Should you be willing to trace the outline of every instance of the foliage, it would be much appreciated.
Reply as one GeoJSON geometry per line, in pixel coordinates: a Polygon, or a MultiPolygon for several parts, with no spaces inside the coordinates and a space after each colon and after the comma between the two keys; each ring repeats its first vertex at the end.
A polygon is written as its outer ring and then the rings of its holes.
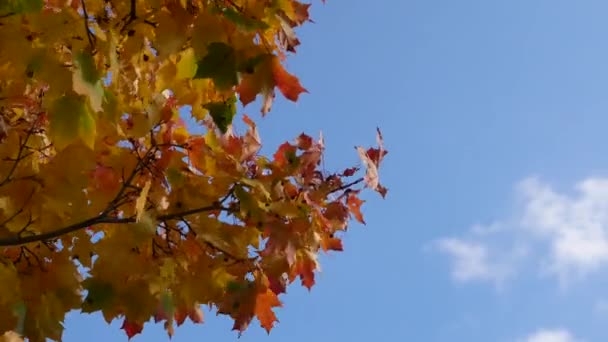
{"type": "Polygon", "coordinates": [[[255,316],[269,332],[277,320],[272,308],[282,305],[278,298],[297,277],[308,288],[314,286],[318,252],[343,249],[339,235],[352,217],[363,223],[359,185],[387,194],[378,181],[378,166],[386,153],[378,130],[378,148],[357,149],[365,167],[363,177],[355,178],[358,167],[332,174],[320,168],[324,144],[304,134],[281,145],[273,156],[260,155],[261,142],[253,119],[241,115],[246,131],[239,135],[231,125],[237,111],[237,99],[245,106],[261,94],[262,116],[270,111],[276,90],[294,102],[305,89],[282,65],[288,51],[293,53],[299,42],[293,29],[308,21],[309,5],[293,0],[7,0],[0,3],[0,332],[6,341],[26,337],[31,341],[61,340],[63,318],[68,311],[101,312],[107,322],[120,317],[128,338],[142,331],[145,321],[163,322],[169,335],[187,318],[199,324],[203,319],[200,307],[203,303],[234,319],[234,329],[242,333],[255,316]],[[182,108],[189,108],[195,124],[185,125],[182,108]]]}

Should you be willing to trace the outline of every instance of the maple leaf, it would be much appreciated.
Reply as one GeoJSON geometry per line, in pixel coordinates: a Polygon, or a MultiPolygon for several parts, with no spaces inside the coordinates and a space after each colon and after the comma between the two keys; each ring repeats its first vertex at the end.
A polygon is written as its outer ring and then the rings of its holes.
{"type": "Polygon", "coordinates": [[[244,29],[249,31],[262,30],[266,29],[270,27],[268,24],[261,20],[254,18],[245,16],[242,12],[237,11],[236,9],[229,7],[231,8],[224,8],[222,12],[224,17],[236,24],[240,27],[244,29]]]}
{"type": "Polygon", "coordinates": [[[289,165],[292,165],[297,162],[296,147],[286,142],[281,145],[277,150],[274,155],[275,162],[278,168],[283,168],[289,165]]]}
{"type": "Polygon", "coordinates": [[[238,84],[236,56],[233,48],[226,44],[219,42],[213,42],[207,47],[208,53],[204,58],[197,63],[197,69],[194,78],[211,78],[218,87],[222,89],[229,88],[238,84]]]}
{"type": "Polygon", "coordinates": [[[380,148],[371,148],[366,151],[363,147],[356,147],[360,158],[363,162],[366,168],[365,183],[371,188],[379,192],[384,198],[386,195],[387,189],[379,183],[379,178],[378,169],[382,160],[388,152],[384,149],[383,142],[383,138],[380,129],[377,127],[377,142],[380,148]]]}
{"type": "Polygon", "coordinates": [[[229,125],[231,125],[234,116],[236,112],[236,99],[234,96],[224,101],[216,102],[212,102],[205,105],[205,108],[208,109],[213,120],[222,133],[226,133],[229,125]]]}
{"type": "Polygon", "coordinates": [[[255,317],[268,333],[279,319],[273,309],[282,306],[278,297],[297,277],[308,290],[314,285],[320,251],[342,251],[342,240],[335,235],[346,230],[351,219],[364,223],[358,184],[364,180],[367,187],[385,195],[387,190],[380,184],[378,170],[386,153],[379,129],[377,137],[378,147],[357,149],[365,168],[365,176],[354,181],[346,181],[360,169],[350,167],[339,173],[329,173],[321,163],[325,149],[322,136],[317,142],[304,133],[279,146],[275,153],[266,156],[256,121],[243,113],[244,133],[232,122],[238,113],[237,96],[244,107],[260,96],[262,117],[270,111],[277,91],[290,101],[297,101],[305,91],[297,76],[285,70],[286,51],[293,51],[301,43],[294,29],[310,20],[309,5],[293,0],[215,1],[200,7],[189,1],[0,0],[0,238],[0,334],[3,338],[34,341],[61,340],[65,314],[78,308],[84,313],[100,312],[108,323],[123,316],[122,328],[130,339],[143,331],[145,321],[161,322],[170,338],[186,319],[202,324],[201,302],[218,308],[218,313],[231,317],[240,336],[255,317]]]}
{"type": "Polygon", "coordinates": [[[277,318],[275,314],[272,310],[273,307],[278,307],[282,306],[282,305],[277,296],[271,289],[268,289],[264,292],[258,294],[256,299],[255,306],[255,314],[260,322],[262,327],[269,333],[273,327],[275,322],[278,322],[277,318]]]}
{"type": "Polygon", "coordinates": [[[101,310],[111,305],[114,298],[114,290],[111,284],[99,281],[93,278],[89,278],[84,281],[83,286],[88,292],[83,304],[82,308],[82,312],[91,313],[96,311],[101,310]]]}
{"type": "Polygon", "coordinates": [[[75,95],[65,95],[55,101],[50,114],[50,131],[56,148],[60,150],[64,148],[79,138],[90,148],[94,148],[96,128],[95,125],[95,120],[86,103],[84,97],[75,95]]]}
{"type": "Polygon", "coordinates": [[[305,251],[298,256],[297,260],[292,269],[292,274],[291,272],[290,278],[292,282],[296,275],[300,276],[301,281],[303,286],[304,286],[309,290],[314,286],[315,282],[315,277],[314,272],[318,266],[316,259],[316,257],[309,252],[305,251]]]}
{"type": "Polygon", "coordinates": [[[294,102],[298,100],[300,94],[304,92],[307,93],[308,91],[302,87],[297,77],[289,73],[284,69],[279,60],[276,56],[273,56],[271,60],[273,78],[276,85],[284,96],[288,99],[294,102]]]}
{"type": "Polygon", "coordinates": [[[332,250],[337,251],[343,251],[343,245],[341,240],[337,238],[333,237],[326,237],[321,240],[321,247],[322,247],[324,251],[332,250]]]}
{"type": "Polygon", "coordinates": [[[355,193],[351,192],[350,192],[346,198],[346,202],[350,211],[360,223],[365,224],[362,213],[361,212],[361,206],[365,201],[361,200],[357,197],[355,193]]]}
{"type": "Polygon", "coordinates": [[[0,3],[0,14],[12,13],[16,13],[20,14],[24,13],[35,12],[42,10],[44,5],[44,0],[5,0],[0,3]]]}
{"type": "Polygon", "coordinates": [[[137,223],[141,221],[144,213],[149,191],[151,187],[151,181],[148,180],[145,184],[140,193],[140,194],[135,203],[136,219],[137,223]]]}
{"type": "Polygon", "coordinates": [[[76,55],[74,62],[76,69],[73,75],[73,79],[74,91],[79,94],[87,96],[90,102],[92,109],[97,112],[102,110],[102,101],[104,93],[98,70],[96,69],[95,62],[91,54],[82,52],[76,55]]]}
{"type": "Polygon", "coordinates": [[[125,332],[127,335],[129,340],[134,336],[142,332],[143,328],[143,323],[136,322],[130,321],[126,318],[125,318],[121,327],[121,329],[125,330],[125,332]]]}

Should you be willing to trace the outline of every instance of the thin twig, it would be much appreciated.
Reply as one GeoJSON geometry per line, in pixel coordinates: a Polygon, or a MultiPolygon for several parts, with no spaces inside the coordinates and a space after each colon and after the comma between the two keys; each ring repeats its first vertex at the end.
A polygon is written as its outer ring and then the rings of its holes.
{"type": "Polygon", "coordinates": [[[341,186],[335,189],[331,190],[328,194],[332,194],[332,193],[340,191],[345,190],[355,185],[364,181],[364,178],[360,178],[356,180],[341,186]]]}
{"type": "Polygon", "coordinates": [[[96,38],[90,30],[88,23],[89,17],[84,0],[81,0],[82,10],[83,8],[84,25],[88,40],[91,48],[91,52],[94,53],[95,49],[95,44],[96,38]]]}
{"type": "Polygon", "coordinates": [[[0,183],[0,187],[4,186],[12,180],[12,177],[20,161],[24,159],[23,153],[26,149],[26,146],[31,136],[33,131],[33,128],[28,130],[25,139],[20,138],[19,148],[17,156],[14,161],[8,173],[4,179],[0,183]]]}

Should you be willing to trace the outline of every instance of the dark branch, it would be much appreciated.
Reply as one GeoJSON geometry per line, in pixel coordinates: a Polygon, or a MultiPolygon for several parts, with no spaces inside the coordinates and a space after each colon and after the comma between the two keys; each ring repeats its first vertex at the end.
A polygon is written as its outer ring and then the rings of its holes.
{"type": "Polygon", "coordinates": [[[335,189],[331,190],[328,194],[334,193],[340,191],[345,190],[364,181],[364,178],[359,178],[359,179],[343,185],[335,189]]]}
{"type": "MultiPolygon", "coordinates": [[[[101,224],[115,224],[136,223],[136,217],[119,218],[109,216],[109,214],[100,214],[98,216],[46,233],[21,237],[19,236],[14,236],[7,238],[0,239],[0,247],[16,246],[33,242],[44,241],[55,238],[89,227],[101,224]]],[[[157,220],[161,221],[176,220],[181,220],[183,217],[200,213],[219,210],[228,211],[230,209],[215,205],[203,207],[158,216],[157,220]]]]}
{"type": "Polygon", "coordinates": [[[89,17],[84,0],[81,0],[82,10],[83,8],[84,25],[88,40],[91,48],[91,52],[94,53],[95,49],[95,44],[96,38],[90,30],[88,23],[89,17]]]}
{"type": "Polygon", "coordinates": [[[19,149],[17,156],[13,161],[13,163],[8,173],[4,179],[0,183],[0,187],[1,187],[12,181],[12,177],[20,161],[29,156],[29,154],[24,156],[24,152],[28,143],[29,139],[33,133],[33,127],[28,130],[25,139],[20,138],[20,142],[19,149]]]}

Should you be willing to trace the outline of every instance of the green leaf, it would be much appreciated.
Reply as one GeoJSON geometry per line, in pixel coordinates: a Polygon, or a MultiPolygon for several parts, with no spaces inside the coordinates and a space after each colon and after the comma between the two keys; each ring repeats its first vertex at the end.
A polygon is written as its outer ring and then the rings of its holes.
{"type": "Polygon", "coordinates": [[[20,14],[32,12],[37,12],[42,10],[44,5],[44,0],[0,0],[0,14],[7,14],[9,13],[20,14]]]}
{"type": "Polygon", "coordinates": [[[98,71],[97,71],[93,57],[90,53],[81,52],[76,55],[76,57],[74,61],[76,66],[80,69],[81,75],[83,80],[91,84],[95,84],[99,80],[100,76],[98,71]]]}
{"type": "Polygon", "coordinates": [[[208,45],[208,54],[201,60],[197,64],[197,69],[194,78],[211,78],[219,89],[228,89],[238,84],[236,55],[234,49],[230,46],[223,43],[215,42],[208,45]]]}
{"type": "Polygon", "coordinates": [[[255,71],[256,66],[258,65],[262,62],[268,57],[268,54],[264,53],[248,59],[241,63],[238,67],[238,71],[241,72],[249,74],[253,74],[255,71]]]}
{"type": "Polygon", "coordinates": [[[28,77],[32,77],[41,70],[44,65],[45,61],[46,54],[44,50],[42,49],[37,49],[39,50],[35,53],[34,53],[26,68],[26,74],[28,77]]]}
{"type": "Polygon", "coordinates": [[[169,291],[164,291],[161,296],[161,305],[164,313],[169,317],[173,317],[175,313],[175,306],[172,295],[169,291]]]}
{"type": "Polygon", "coordinates": [[[245,16],[241,13],[232,8],[226,8],[222,10],[225,18],[233,22],[239,27],[244,29],[248,31],[264,30],[270,27],[268,24],[262,21],[257,19],[251,18],[245,16]]]}
{"type": "Polygon", "coordinates": [[[102,104],[103,112],[103,116],[108,120],[113,123],[115,123],[119,120],[120,116],[118,101],[115,95],[110,91],[106,89],[104,91],[104,95],[102,104]]]}
{"type": "Polygon", "coordinates": [[[222,102],[213,102],[209,103],[204,106],[209,112],[215,123],[222,133],[226,133],[228,127],[231,123],[236,113],[236,98],[234,95],[227,100],[222,102]]]}
{"type": "Polygon", "coordinates": [[[19,334],[22,335],[24,334],[24,329],[26,318],[27,311],[27,307],[23,301],[19,301],[18,303],[13,306],[13,313],[17,318],[17,325],[14,330],[19,334]]]}
{"type": "Polygon", "coordinates": [[[85,144],[93,150],[96,134],[96,127],[95,120],[87,105],[85,97],[74,94],[69,95],[65,95],[55,101],[50,112],[50,132],[51,138],[55,146],[58,150],[62,150],[80,137],[85,144]]]}
{"type": "Polygon", "coordinates": [[[73,76],[73,90],[77,93],[88,97],[92,108],[96,112],[103,110],[102,105],[104,94],[101,77],[99,72],[96,67],[93,57],[90,53],[84,52],[80,52],[74,59],[74,63],[76,67],[73,76]]]}
{"type": "Polygon", "coordinates": [[[89,313],[101,310],[111,305],[114,295],[114,291],[111,284],[99,281],[93,278],[88,278],[90,279],[85,280],[83,286],[88,292],[81,309],[85,313],[89,313]]]}

